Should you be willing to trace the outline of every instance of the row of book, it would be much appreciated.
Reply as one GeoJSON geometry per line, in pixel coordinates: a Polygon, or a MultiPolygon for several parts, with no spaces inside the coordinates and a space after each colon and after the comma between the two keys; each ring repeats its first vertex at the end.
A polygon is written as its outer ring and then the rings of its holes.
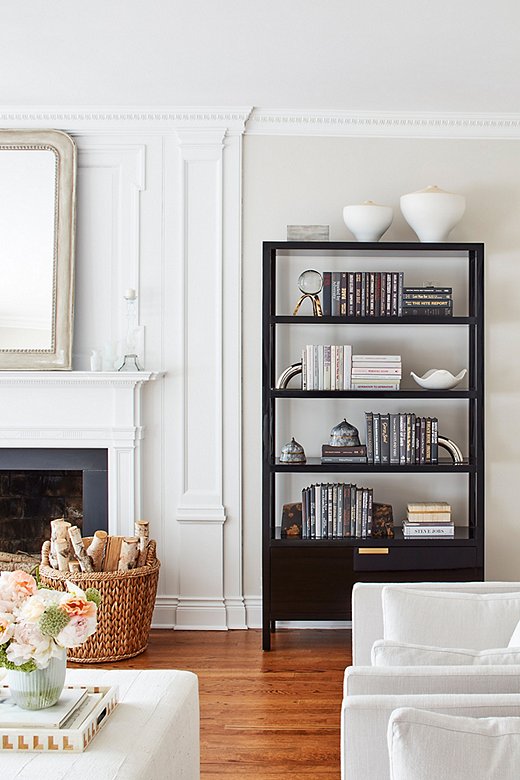
{"type": "Polygon", "coordinates": [[[455,533],[455,526],[452,519],[451,506],[446,502],[417,502],[407,504],[407,518],[402,522],[403,538],[440,537],[454,538],[455,533]]]}
{"type": "Polygon", "coordinates": [[[373,489],[345,483],[323,484],[318,483],[302,489],[302,539],[330,539],[350,537],[367,538],[371,536],[372,528],[373,489]]]}
{"type": "Polygon", "coordinates": [[[302,390],[350,390],[352,379],[352,345],[323,345],[306,345],[302,350],[302,390]]]}
{"type": "Polygon", "coordinates": [[[323,278],[322,308],[324,316],[365,317],[375,316],[379,317],[392,316],[402,316],[402,295],[404,279],[403,271],[383,272],[335,272],[324,271],[323,278]]]}
{"type": "Polygon", "coordinates": [[[320,345],[306,345],[302,350],[302,390],[309,390],[391,390],[399,390],[402,373],[401,355],[378,355],[366,354],[352,355],[352,345],[320,345]]]}
{"type": "Polygon", "coordinates": [[[413,413],[404,412],[398,413],[383,413],[365,412],[366,432],[367,462],[377,464],[396,464],[400,465],[415,464],[438,464],[438,418],[417,416],[413,413]]]}
{"type": "Polygon", "coordinates": [[[322,308],[324,316],[343,317],[385,317],[418,316],[453,316],[452,287],[422,286],[404,286],[404,271],[370,272],[324,271],[323,276],[322,308]]]}

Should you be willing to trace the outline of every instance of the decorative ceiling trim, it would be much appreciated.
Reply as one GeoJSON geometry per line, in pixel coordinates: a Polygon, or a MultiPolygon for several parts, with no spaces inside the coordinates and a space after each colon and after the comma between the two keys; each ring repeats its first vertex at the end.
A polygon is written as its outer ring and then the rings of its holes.
{"type": "Polygon", "coordinates": [[[0,106],[0,126],[7,128],[26,128],[59,126],[76,134],[128,130],[143,130],[162,133],[174,130],[197,130],[224,129],[227,135],[260,135],[369,137],[499,139],[520,139],[520,114],[365,111],[255,108],[247,106],[183,107],[90,107],[0,106]]]}
{"type": "Polygon", "coordinates": [[[247,135],[290,135],[294,136],[393,137],[511,139],[520,139],[520,114],[498,114],[415,112],[385,112],[318,110],[289,110],[254,108],[247,123],[246,130],[247,135]]]}
{"type": "Polygon", "coordinates": [[[0,106],[0,124],[4,127],[38,127],[58,124],[71,130],[79,128],[88,130],[97,129],[142,128],[162,130],[166,129],[224,127],[230,132],[242,133],[252,110],[249,106],[239,107],[159,107],[74,107],[0,106]]]}

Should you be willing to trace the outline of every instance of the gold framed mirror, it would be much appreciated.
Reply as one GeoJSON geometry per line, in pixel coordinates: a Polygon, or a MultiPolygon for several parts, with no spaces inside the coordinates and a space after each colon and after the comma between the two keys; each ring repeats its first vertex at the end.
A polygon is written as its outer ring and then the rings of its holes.
{"type": "Polygon", "coordinates": [[[64,132],[56,130],[0,130],[0,370],[70,370],[72,350],[76,168],[76,148],[73,139],[64,132]]]}

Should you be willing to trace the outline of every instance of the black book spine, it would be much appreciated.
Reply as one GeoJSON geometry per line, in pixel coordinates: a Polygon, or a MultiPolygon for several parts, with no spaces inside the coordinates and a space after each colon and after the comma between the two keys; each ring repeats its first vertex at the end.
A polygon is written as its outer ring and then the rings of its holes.
{"type": "Polygon", "coordinates": [[[418,307],[412,306],[403,308],[403,316],[442,317],[449,317],[453,315],[453,311],[452,307],[418,307]]]}
{"type": "Polygon", "coordinates": [[[406,465],[406,413],[399,413],[399,465],[406,465]]]}
{"type": "Polygon", "coordinates": [[[362,283],[363,281],[361,272],[355,272],[355,316],[360,318],[362,311],[362,283]]]}
{"type": "Polygon", "coordinates": [[[390,458],[389,462],[392,464],[399,464],[399,415],[392,413],[389,415],[390,419],[390,458]]]}
{"type": "Polygon", "coordinates": [[[390,419],[389,413],[384,413],[380,415],[381,450],[381,464],[387,464],[390,462],[390,419]]]}
{"type": "Polygon", "coordinates": [[[366,426],[366,435],[367,457],[367,463],[374,463],[374,439],[373,416],[373,412],[365,412],[366,426]]]}
{"type": "Polygon", "coordinates": [[[331,272],[325,271],[323,274],[323,291],[322,295],[323,303],[323,316],[331,316],[331,272]]]}
{"type": "Polygon", "coordinates": [[[433,417],[431,427],[431,462],[434,464],[438,464],[438,418],[433,417]]]}
{"type": "Polygon", "coordinates": [[[341,272],[340,293],[340,315],[343,317],[347,315],[347,272],[341,272]]]}
{"type": "Polygon", "coordinates": [[[383,317],[387,315],[386,308],[386,281],[387,275],[385,272],[381,272],[379,276],[380,276],[380,307],[379,314],[383,317]]]}
{"type": "Polygon", "coordinates": [[[341,292],[341,272],[332,272],[331,291],[331,316],[340,316],[341,292]]]}
{"type": "Polygon", "coordinates": [[[347,305],[347,316],[351,317],[355,316],[355,301],[356,297],[355,292],[355,274],[352,272],[348,272],[347,277],[348,286],[347,305]]]}
{"type": "Polygon", "coordinates": [[[378,464],[381,463],[381,440],[380,417],[380,413],[373,413],[373,442],[374,460],[374,464],[378,464]]]}
{"type": "Polygon", "coordinates": [[[350,484],[343,484],[343,510],[344,514],[343,523],[343,537],[350,537],[351,533],[350,522],[351,509],[350,502],[350,488],[351,488],[350,484]]]}

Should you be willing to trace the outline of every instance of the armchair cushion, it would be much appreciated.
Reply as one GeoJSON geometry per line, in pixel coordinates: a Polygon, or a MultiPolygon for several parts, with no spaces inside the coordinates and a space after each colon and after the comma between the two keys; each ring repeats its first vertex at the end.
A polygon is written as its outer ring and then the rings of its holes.
{"type": "Polygon", "coordinates": [[[520,665],[520,647],[489,649],[477,651],[460,648],[446,648],[413,644],[388,640],[379,640],[374,643],[372,650],[372,666],[399,666],[476,665],[520,665]]]}
{"type": "Polygon", "coordinates": [[[418,590],[396,586],[385,586],[382,591],[384,639],[412,644],[442,647],[451,647],[480,650],[507,646],[520,619],[520,592],[479,594],[450,591],[418,590]]]}
{"type": "Polygon", "coordinates": [[[393,711],[389,721],[387,735],[391,780],[436,780],[440,777],[447,776],[461,780],[474,780],[481,777],[490,780],[517,780],[520,761],[520,717],[467,717],[426,711],[410,707],[404,707],[393,711]]]}

